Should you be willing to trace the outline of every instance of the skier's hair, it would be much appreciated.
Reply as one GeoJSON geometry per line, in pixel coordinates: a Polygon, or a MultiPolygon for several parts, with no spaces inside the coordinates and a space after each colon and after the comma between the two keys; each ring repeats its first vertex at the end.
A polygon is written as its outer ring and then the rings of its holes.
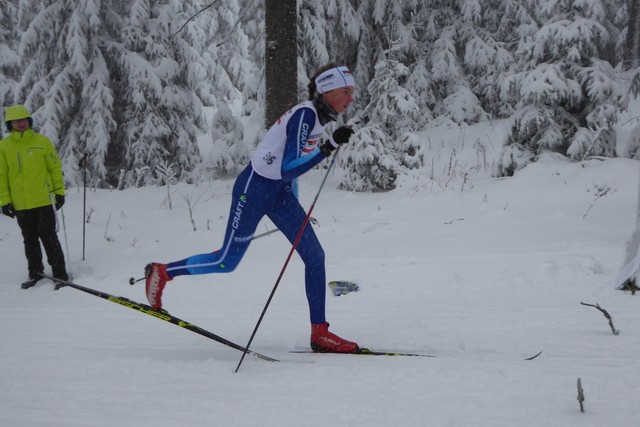
{"type": "Polygon", "coordinates": [[[310,79],[310,83],[309,81],[308,88],[309,100],[313,100],[315,98],[319,95],[317,91],[316,81],[315,81],[318,76],[324,72],[330,69],[337,67],[339,64],[332,62],[325,65],[317,70],[314,75],[310,79]]]}

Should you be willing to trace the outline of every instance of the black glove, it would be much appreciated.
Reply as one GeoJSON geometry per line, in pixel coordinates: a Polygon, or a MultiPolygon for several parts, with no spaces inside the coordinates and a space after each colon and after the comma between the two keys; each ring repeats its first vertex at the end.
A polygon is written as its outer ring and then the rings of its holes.
{"type": "Polygon", "coordinates": [[[4,215],[13,218],[15,217],[15,211],[14,211],[12,206],[11,203],[9,203],[1,207],[2,213],[4,215]]]}
{"type": "Polygon", "coordinates": [[[65,196],[56,194],[55,197],[55,206],[56,210],[60,210],[63,205],[64,205],[65,201],[65,196]]]}
{"type": "Polygon", "coordinates": [[[333,132],[331,139],[324,141],[320,146],[321,151],[327,156],[341,145],[348,143],[349,140],[354,131],[352,128],[345,126],[341,126],[333,132]]]}

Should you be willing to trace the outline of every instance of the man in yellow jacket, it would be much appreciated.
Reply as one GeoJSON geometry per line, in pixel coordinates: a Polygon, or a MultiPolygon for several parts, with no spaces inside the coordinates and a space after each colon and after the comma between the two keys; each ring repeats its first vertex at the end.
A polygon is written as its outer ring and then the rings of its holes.
{"type": "Polygon", "coordinates": [[[33,122],[30,112],[21,105],[6,108],[5,121],[9,136],[0,141],[0,207],[4,215],[16,218],[22,232],[28,267],[29,278],[22,285],[23,290],[34,286],[44,272],[40,242],[44,247],[54,277],[65,280],[69,279],[66,269],[64,255],[56,233],[56,209],[63,207],[65,191],[61,162],[50,138],[32,131],[33,122]]]}

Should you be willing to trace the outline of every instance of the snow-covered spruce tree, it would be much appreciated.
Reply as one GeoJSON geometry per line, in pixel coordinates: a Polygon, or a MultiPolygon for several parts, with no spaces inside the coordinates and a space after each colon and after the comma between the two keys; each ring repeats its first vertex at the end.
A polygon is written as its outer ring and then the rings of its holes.
{"type": "Polygon", "coordinates": [[[251,116],[255,114],[257,118],[262,118],[262,109],[257,109],[255,104],[262,89],[263,71],[258,64],[264,64],[264,21],[258,24],[250,19],[250,14],[256,14],[256,19],[264,19],[263,4],[250,0],[246,0],[236,3],[232,9],[230,5],[235,2],[230,2],[229,10],[219,20],[219,32],[226,35],[218,44],[220,50],[217,56],[217,60],[232,84],[234,91],[233,96],[224,100],[228,103],[235,100],[242,102],[241,114],[245,116],[251,116]],[[248,26],[249,34],[244,30],[248,26]]]}
{"type": "Polygon", "coordinates": [[[360,2],[356,11],[357,20],[360,24],[359,36],[356,42],[356,54],[354,58],[355,63],[350,67],[356,80],[358,87],[354,95],[352,109],[359,112],[363,111],[370,99],[366,87],[373,77],[374,69],[378,59],[379,54],[382,50],[380,42],[375,30],[375,26],[372,19],[371,2],[360,2]]]}
{"type": "Polygon", "coordinates": [[[15,92],[15,102],[25,104],[32,110],[38,131],[52,139],[60,154],[66,182],[77,183],[79,178],[77,163],[86,151],[90,156],[89,169],[104,178],[104,150],[109,141],[109,133],[114,127],[111,110],[112,95],[106,85],[109,81],[101,51],[101,2],[93,0],[65,1],[61,0],[47,4],[21,1],[18,26],[21,30],[19,51],[22,62],[22,74],[15,92]]]}
{"type": "Polygon", "coordinates": [[[341,163],[348,173],[340,185],[341,189],[360,191],[377,191],[394,189],[399,167],[403,163],[413,166],[415,162],[405,158],[419,154],[412,140],[405,138],[405,134],[413,129],[419,109],[413,97],[400,83],[410,72],[407,67],[395,60],[383,59],[375,67],[376,75],[367,88],[372,100],[365,110],[363,119],[364,127],[351,138],[351,142],[345,148],[341,158],[341,163]],[[403,146],[403,142],[411,142],[411,146],[403,146]]]}
{"type": "MultiPolygon", "coordinates": [[[[298,61],[298,90],[299,98],[306,99],[307,95],[308,76],[314,75],[318,69],[331,62],[344,64],[350,67],[357,80],[361,78],[353,67],[358,47],[358,40],[362,26],[357,16],[353,5],[354,1],[322,0],[301,0],[299,10],[298,35],[299,52],[298,61]],[[326,24],[331,21],[331,25],[326,24]]],[[[359,99],[359,91],[356,90],[355,100],[359,99]]]]}
{"type": "Polygon", "coordinates": [[[247,48],[250,53],[251,63],[253,67],[251,70],[247,71],[245,76],[246,80],[243,89],[243,115],[252,117],[252,120],[256,120],[261,123],[264,123],[264,104],[265,84],[264,79],[265,47],[263,42],[264,38],[264,3],[251,0],[244,0],[248,3],[246,12],[241,18],[241,23],[243,30],[248,42],[247,48]]]}
{"type": "MultiPolygon", "coordinates": [[[[462,38],[464,28],[471,24],[463,20],[464,16],[458,6],[449,2],[437,2],[434,6],[434,12],[429,18],[427,28],[434,39],[429,50],[431,81],[430,89],[434,96],[436,103],[432,108],[434,115],[440,120],[447,119],[459,123],[475,123],[486,116],[479,99],[475,95],[470,87],[461,52],[464,45],[462,38]]],[[[470,57],[470,63],[476,66],[479,62],[470,57]]],[[[468,12],[469,19],[473,19],[472,13],[468,12]]]]}
{"type": "MultiPolygon", "coordinates": [[[[0,18],[0,58],[3,58],[0,62],[0,106],[7,106],[14,103],[14,90],[16,82],[19,78],[21,65],[19,53],[17,51],[18,47],[17,38],[18,40],[19,29],[15,24],[17,20],[18,12],[16,1],[4,0],[0,0],[0,10],[2,10],[2,14],[0,18]]],[[[5,131],[3,125],[3,132],[5,131]]]]}
{"type": "Polygon", "coordinates": [[[249,161],[249,149],[243,141],[244,135],[242,123],[233,114],[231,110],[226,103],[220,102],[211,124],[211,135],[213,147],[208,160],[205,164],[208,170],[211,170],[213,178],[218,178],[238,175],[249,161]]]}
{"type": "Polygon", "coordinates": [[[432,32],[433,27],[427,28],[433,11],[427,2],[418,2],[410,14],[399,41],[404,40],[396,55],[409,69],[409,73],[403,85],[415,100],[419,110],[416,120],[416,128],[423,128],[433,120],[432,108],[436,103],[436,98],[431,84],[433,80],[427,47],[431,46],[437,35],[432,32]]]}
{"type": "Polygon", "coordinates": [[[341,156],[341,161],[345,169],[346,174],[338,188],[349,191],[368,192],[384,191],[394,189],[397,176],[396,171],[398,164],[393,154],[388,153],[388,147],[385,147],[386,136],[380,128],[375,126],[365,126],[355,132],[348,147],[341,156]]]}
{"type": "MultiPolygon", "coordinates": [[[[299,53],[298,58],[299,76],[309,76],[314,74],[316,70],[330,62],[336,62],[336,59],[330,57],[328,50],[327,36],[325,24],[325,9],[322,1],[302,0],[299,9],[298,35],[299,45],[299,53]]],[[[302,97],[306,98],[306,78],[300,78],[298,92],[302,97]]]]}
{"type": "Polygon", "coordinates": [[[83,82],[82,87],[80,108],[74,121],[76,132],[70,133],[67,142],[63,148],[62,157],[66,160],[67,170],[72,169],[75,173],[73,182],[79,183],[80,177],[75,166],[85,153],[87,157],[87,173],[92,179],[95,185],[104,185],[107,179],[106,158],[111,139],[116,127],[113,109],[114,100],[111,85],[111,78],[104,53],[107,37],[104,37],[106,31],[105,26],[114,24],[107,19],[103,20],[103,16],[110,13],[110,9],[103,5],[101,10],[94,0],[80,0],[76,5],[73,18],[78,28],[77,41],[81,46],[83,36],[87,40],[86,51],[86,60],[87,76],[83,82]]]}
{"type": "MultiPolygon", "coordinates": [[[[429,102],[433,101],[431,89],[428,84],[431,78],[426,61],[426,39],[424,27],[430,10],[426,2],[411,0],[400,2],[388,0],[378,0],[374,2],[355,2],[355,12],[359,25],[358,38],[354,40],[355,52],[351,56],[355,62],[352,69],[360,85],[356,93],[353,109],[361,112],[370,104],[372,97],[366,86],[374,77],[376,73],[375,67],[382,58],[386,58],[388,51],[393,52],[393,59],[406,66],[410,73],[403,77],[401,84],[415,99],[422,111],[417,125],[424,125],[431,119],[429,102]]],[[[393,135],[400,140],[403,135],[393,135]]]]}
{"type": "Polygon", "coordinates": [[[182,9],[178,11],[174,17],[174,22],[171,26],[172,33],[169,42],[174,51],[175,59],[183,69],[186,79],[186,83],[194,92],[205,106],[212,106],[217,104],[218,94],[226,94],[225,88],[230,86],[225,86],[228,81],[221,78],[215,80],[209,77],[222,70],[216,70],[216,41],[221,39],[222,35],[217,34],[217,19],[209,19],[210,15],[215,13],[217,8],[206,9],[207,14],[198,19],[197,13],[204,8],[209,1],[196,0],[192,2],[186,2],[182,9]]]}
{"type": "Polygon", "coordinates": [[[184,5],[182,1],[134,0],[131,5],[122,32],[122,49],[118,51],[117,65],[122,77],[117,93],[117,110],[121,116],[117,134],[118,147],[111,151],[114,162],[122,171],[117,177],[119,188],[133,185],[138,186],[159,182],[154,174],[155,166],[160,162],[167,160],[175,162],[179,179],[189,179],[190,173],[201,160],[196,141],[196,132],[203,124],[202,105],[189,86],[183,64],[177,61],[181,56],[176,52],[181,48],[167,45],[175,27],[174,18],[184,5]]]}
{"type": "MultiPolygon", "coordinates": [[[[640,1],[636,0],[628,0],[629,20],[629,26],[624,43],[624,61],[625,75],[630,82],[630,92],[632,96],[637,98],[640,94],[640,1]]],[[[628,147],[628,153],[621,153],[634,159],[640,160],[640,126],[636,126],[630,133],[628,147]]]]}
{"type": "Polygon", "coordinates": [[[179,59],[185,63],[189,77],[188,86],[194,90],[206,106],[221,107],[211,125],[214,147],[205,162],[198,166],[198,173],[205,171],[213,172],[213,177],[231,175],[239,172],[237,165],[246,164],[247,158],[245,144],[242,140],[243,131],[241,122],[233,117],[231,106],[240,104],[242,108],[235,114],[262,116],[262,109],[256,109],[256,99],[260,85],[259,72],[250,49],[250,39],[244,31],[242,19],[247,17],[253,2],[223,2],[211,9],[207,9],[206,19],[196,19],[186,27],[181,34],[184,40],[175,37],[176,43],[185,44],[176,52],[180,57],[182,52],[189,56],[179,59]],[[220,150],[219,144],[228,145],[233,141],[239,145],[220,150]],[[212,169],[211,164],[217,165],[212,169]]]}
{"type": "MultiPolygon", "coordinates": [[[[241,98],[242,92],[247,84],[253,84],[255,69],[249,49],[250,41],[243,29],[242,19],[248,11],[244,5],[251,6],[253,2],[245,0],[240,2],[232,2],[224,1],[216,3],[214,7],[206,9],[206,15],[197,17],[189,25],[173,39],[177,41],[180,35],[183,39],[184,46],[180,46],[180,50],[189,55],[179,59],[187,61],[195,61],[198,65],[199,70],[192,74],[201,80],[198,82],[194,81],[193,88],[206,106],[214,106],[221,101],[229,102],[241,98]]],[[[185,8],[180,16],[184,18],[192,16],[202,9],[204,5],[212,2],[199,0],[196,7],[185,8]]],[[[177,51],[176,56],[184,55],[177,51]]]]}
{"type": "MultiPolygon", "coordinates": [[[[430,17],[433,13],[432,2],[413,1],[399,2],[385,0],[371,4],[370,19],[363,16],[370,30],[370,46],[366,48],[369,58],[359,57],[365,64],[371,68],[370,74],[373,78],[375,67],[382,57],[388,57],[388,52],[392,53],[392,58],[407,67],[408,73],[399,80],[402,87],[408,91],[415,101],[420,111],[414,118],[413,127],[423,127],[434,118],[431,110],[436,100],[431,86],[432,78],[426,46],[430,46],[433,39],[429,37],[427,26],[430,17]]],[[[366,102],[363,109],[373,101],[373,94],[367,93],[366,102]]],[[[406,139],[402,134],[395,134],[392,136],[398,140],[406,139]]]]}
{"type": "Polygon", "coordinates": [[[360,191],[373,191],[388,190],[395,187],[395,181],[401,168],[416,168],[424,165],[424,155],[421,141],[411,131],[424,126],[432,117],[430,108],[435,104],[435,97],[430,84],[432,77],[424,47],[428,39],[424,27],[431,10],[422,2],[412,1],[406,2],[378,1],[359,6],[358,12],[363,20],[361,35],[366,35],[367,46],[363,47],[365,55],[358,55],[358,69],[365,73],[364,67],[377,58],[369,84],[358,92],[364,93],[359,97],[368,101],[360,110],[359,118],[364,127],[356,133],[342,156],[342,164],[348,173],[341,184],[341,188],[360,191]]]}
{"type": "Polygon", "coordinates": [[[510,43],[516,36],[504,27],[509,25],[504,6],[512,1],[480,0],[467,0],[461,5],[462,20],[458,34],[460,39],[458,43],[463,46],[462,53],[463,62],[468,83],[468,89],[472,92],[472,96],[464,96],[465,87],[461,87],[461,93],[458,97],[467,101],[459,104],[466,111],[462,114],[453,114],[454,121],[456,116],[463,116],[466,122],[482,120],[490,117],[485,111],[496,117],[503,115],[509,111],[505,103],[500,96],[500,85],[513,61],[513,54],[509,49],[510,43]],[[481,108],[476,103],[476,98],[481,108]]]}
{"type": "Polygon", "coordinates": [[[530,4],[530,12],[539,24],[539,28],[532,37],[523,39],[516,55],[518,71],[505,80],[502,91],[503,97],[513,103],[516,112],[510,117],[511,129],[497,173],[501,175],[510,175],[533,160],[543,151],[557,152],[577,160],[593,155],[611,156],[615,154],[615,136],[613,128],[619,108],[624,108],[626,104],[626,88],[614,66],[622,59],[610,57],[617,43],[617,34],[613,34],[607,29],[612,27],[608,10],[600,0],[566,1],[538,0],[530,4]],[[599,58],[611,58],[607,62],[599,58]]]}

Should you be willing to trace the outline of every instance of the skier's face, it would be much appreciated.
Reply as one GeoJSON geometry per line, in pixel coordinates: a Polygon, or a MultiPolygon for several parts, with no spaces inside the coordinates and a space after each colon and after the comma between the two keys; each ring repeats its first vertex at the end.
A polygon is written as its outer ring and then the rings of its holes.
{"type": "Polygon", "coordinates": [[[10,125],[12,129],[18,132],[23,132],[29,129],[29,120],[26,118],[22,119],[21,119],[10,121],[10,125]]]}
{"type": "Polygon", "coordinates": [[[345,86],[328,92],[323,95],[325,101],[336,113],[340,114],[344,112],[348,107],[351,103],[353,99],[353,95],[355,88],[352,86],[345,86]]]}

